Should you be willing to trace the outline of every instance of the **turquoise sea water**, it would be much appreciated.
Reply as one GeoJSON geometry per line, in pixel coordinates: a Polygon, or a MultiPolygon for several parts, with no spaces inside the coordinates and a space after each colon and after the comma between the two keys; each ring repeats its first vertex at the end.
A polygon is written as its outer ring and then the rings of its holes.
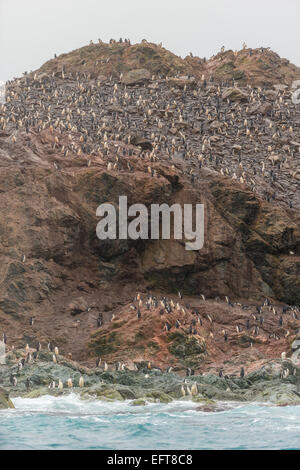
{"type": "Polygon", "coordinates": [[[150,404],[146,406],[133,407],[127,402],[119,402],[109,403],[92,400],[84,401],[74,394],[56,398],[49,396],[33,399],[15,398],[14,402],[16,410],[0,410],[0,449],[107,449],[111,450],[140,449],[267,449],[300,449],[300,407],[278,407],[255,404],[227,404],[225,411],[213,412],[196,411],[199,404],[188,402],[175,402],[168,404],[150,404]]]}

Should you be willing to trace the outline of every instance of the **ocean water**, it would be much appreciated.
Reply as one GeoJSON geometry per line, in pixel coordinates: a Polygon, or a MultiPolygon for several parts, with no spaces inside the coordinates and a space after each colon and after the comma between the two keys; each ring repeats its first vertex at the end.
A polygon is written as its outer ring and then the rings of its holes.
{"type": "Polygon", "coordinates": [[[81,400],[75,393],[67,396],[57,397],[46,396],[34,399],[13,398],[16,409],[0,411],[0,449],[105,449],[109,450],[142,449],[185,449],[189,450],[204,449],[300,449],[300,407],[279,407],[256,404],[225,404],[225,410],[217,412],[208,412],[198,411],[199,404],[179,401],[168,404],[157,403],[134,407],[127,402],[104,402],[91,400],[81,400]]]}

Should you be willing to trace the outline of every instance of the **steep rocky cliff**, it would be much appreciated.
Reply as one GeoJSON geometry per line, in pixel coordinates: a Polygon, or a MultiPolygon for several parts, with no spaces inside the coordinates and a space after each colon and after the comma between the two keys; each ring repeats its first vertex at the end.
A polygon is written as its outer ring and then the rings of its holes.
{"type": "MultiPolygon", "coordinates": [[[[202,292],[208,298],[229,296],[233,300],[246,300],[248,304],[259,302],[268,297],[293,305],[300,302],[299,214],[296,210],[277,207],[260,200],[244,186],[205,169],[200,170],[199,181],[192,186],[179,170],[161,162],[153,165],[159,175],[153,178],[147,170],[147,163],[135,156],[130,157],[136,171],[108,171],[101,157],[94,157],[93,167],[87,167],[84,156],[69,160],[54,153],[51,145],[55,140],[56,134],[46,131],[39,134],[19,134],[17,142],[11,143],[9,136],[1,135],[1,257],[0,316],[2,329],[9,332],[9,343],[19,345],[52,342],[59,345],[65,353],[70,352],[79,360],[101,353],[101,346],[95,347],[94,340],[103,334],[115,335],[120,324],[108,324],[108,333],[100,329],[95,337],[97,313],[103,312],[105,321],[111,319],[111,314],[130,302],[138,291],[175,295],[179,289],[185,295],[199,297],[202,292]],[[129,205],[138,202],[148,206],[152,203],[203,203],[205,207],[205,241],[203,249],[197,252],[186,250],[181,240],[112,240],[100,241],[96,235],[96,208],[103,202],[118,203],[119,195],[127,195],[129,205]],[[35,324],[30,327],[30,317],[35,317],[35,324]],[[92,349],[87,348],[91,338],[92,349]],[[79,318],[81,323],[79,327],[76,322],[79,318]]],[[[126,308],[119,320],[125,324],[123,333],[130,330],[130,335],[139,335],[139,324],[133,319],[129,326],[126,320],[126,308]]],[[[156,317],[149,314],[150,325],[141,322],[149,340],[155,331],[156,317]]],[[[225,325],[227,313],[221,306],[208,304],[202,305],[203,312],[223,311],[224,318],[219,323],[225,325]]],[[[121,330],[119,355],[125,353],[121,330]]],[[[115,352],[116,344],[111,351],[103,349],[102,353],[115,352]]],[[[157,327],[162,332],[164,322],[157,327]]]]}

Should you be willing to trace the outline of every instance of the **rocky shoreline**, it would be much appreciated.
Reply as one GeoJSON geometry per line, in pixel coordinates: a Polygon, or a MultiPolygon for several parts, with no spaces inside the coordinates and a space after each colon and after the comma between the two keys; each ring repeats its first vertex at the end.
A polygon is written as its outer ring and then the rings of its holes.
{"type": "Polygon", "coordinates": [[[256,402],[267,403],[280,406],[295,405],[300,405],[300,368],[294,365],[290,359],[266,360],[262,367],[246,375],[242,378],[234,375],[220,377],[213,374],[197,375],[184,377],[172,372],[166,372],[154,367],[150,370],[145,362],[138,364],[138,370],[110,371],[105,371],[100,368],[90,369],[68,360],[62,356],[58,356],[58,361],[54,364],[51,354],[45,351],[40,353],[39,358],[26,365],[20,370],[13,358],[20,356],[20,351],[14,351],[7,354],[7,363],[0,366],[0,409],[13,407],[10,398],[18,397],[29,398],[35,398],[45,395],[59,396],[73,392],[80,394],[82,399],[92,398],[106,401],[129,400],[133,406],[144,405],[155,402],[168,403],[174,400],[190,400],[199,403],[199,410],[208,411],[218,411],[219,407],[216,402],[256,402]],[[12,378],[16,379],[15,384],[11,384],[12,378]]]}

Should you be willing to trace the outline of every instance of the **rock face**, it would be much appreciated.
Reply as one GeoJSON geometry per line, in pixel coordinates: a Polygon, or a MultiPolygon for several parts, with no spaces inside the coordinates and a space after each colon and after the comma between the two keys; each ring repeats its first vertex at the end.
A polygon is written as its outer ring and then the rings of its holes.
{"type": "Polygon", "coordinates": [[[151,75],[149,71],[145,69],[135,69],[137,70],[132,70],[125,74],[122,79],[122,83],[126,85],[134,85],[146,83],[151,80],[151,75]]]}
{"type": "Polygon", "coordinates": [[[12,402],[9,398],[9,394],[5,389],[1,388],[0,389],[0,410],[3,409],[14,408],[14,406],[12,402]]]}
{"type": "MultiPolygon", "coordinates": [[[[113,310],[130,301],[136,291],[158,291],[176,294],[178,289],[191,296],[204,292],[207,297],[224,296],[239,299],[246,298],[248,302],[260,301],[268,296],[293,305],[300,303],[299,248],[300,244],[299,215],[295,211],[273,206],[260,200],[244,186],[206,170],[201,170],[201,189],[191,186],[179,171],[162,162],[151,165],[158,175],[155,179],[147,171],[147,163],[135,156],[130,159],[135,166],[135,172],[108,172],[100,157],[95,157],[93,167],[87,167],[84,159],[76,158],[71,163],[62,157],[54,156],[45,143],[51,136],[45,133],[40,135],[31,134],[31,151],[25,150],[20,136],[19,143],[14,146],[2,138],[0,144],[8,159],[1,159],[1,231],[1,254],[0,319],[6,330],[10,331],[9,344],[35,343],[38,339],[46,345],[50,339],[66,352],[74,353],[76,358],[88,358],[87,345],[94,332],[99,311],[103,313],[104,320],[109,320],[113,310]],[[197,252],[185,250],[184,244],[177,240],[110,240],[100,241],[96,236],[96,209],[102,202],[111,202],[117,207],[119,195],[127,195],[129,205],[138,202],[148,207],[152,203],[203,203],[205,207],[205,241],[203,249],[197,252]],[[79,333],[74,322],[79,316],[82,326],[79,333]],[[37,317],[33,327],[28,324],[31,316],[37,317]],[[53,165],[53,157],[59,166],[59,171],[53,165]]],[[[179,354],[182,346],[173,344],[171,353],[179,354]]]]}

